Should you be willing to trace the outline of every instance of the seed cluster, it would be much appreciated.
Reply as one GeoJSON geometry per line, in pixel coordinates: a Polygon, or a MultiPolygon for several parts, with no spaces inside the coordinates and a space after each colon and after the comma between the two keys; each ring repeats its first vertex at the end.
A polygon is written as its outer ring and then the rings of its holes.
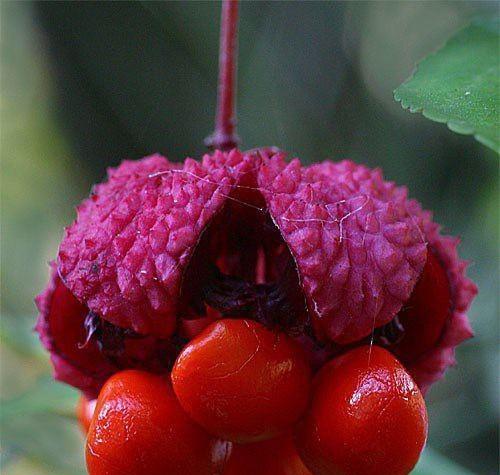
{"type": "Polygon", "coordinates": [[[466,313],[477,289],[465,276],[466,265],[457,255],[458,240],[441,235],[430,214],[407,196],[406,189],[384,180],[380,172],[348,161],[303,166],[275,149],[259,149],[244,153],[216,151],[199,162],[189,159],[179,165],[156,155],[134,162],[124,161],[78,208],[77,220],[67,228],[46,290],[36,299],[40,313],[36,329],[51,356],[56,378],[80,389],[84,393],[78,416],[88,429],[87,462],[90,475],[155,473],[212,474],[252,473],[252,459],[261,461],[263,474],[405,474],[413,467],[425,442],[427,422],[422,394],[454,363],[454,347],[472,335],[466,313]],[[97,399],[95,412],[86,408],[97,399]]]}

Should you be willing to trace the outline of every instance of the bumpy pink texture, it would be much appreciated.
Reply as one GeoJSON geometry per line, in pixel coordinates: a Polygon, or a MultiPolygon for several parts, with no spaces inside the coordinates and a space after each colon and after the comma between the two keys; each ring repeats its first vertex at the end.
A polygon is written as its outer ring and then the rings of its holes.
{"type": "MultiPolygon", "coordinates": [[[[61,245],[57,263],[60,281],[87,308],[117,326],[164,338],[172,334],[175,328],[184,272],[204,230],[239,186],[263,196],[267,209],[294,258],[312,323],[318,338],[342,344],[354,342],[370,335],[374,328],[389,322],[409,298],[425,264],[428,244],[434,248],[447,270],[453,295],[452,314],[438,347],[423,355],[409,367],[421,388],[428,388],[454,360],[454,346],[472,334],[465,314],[476,291],[474,285],[464,277],[465,264],[457,258],[455,239],[439,236],[438,227],[416,201],[408,199],[406,189],[384,181],[380,172],[346,161],[338,163],[327,162],[305,167],[297,159],[287,162],[282,154],[268,150],[243,153],[234,150],[229,153],[216,152],[203,158],[201,163],[188,159],[182,164],[174,164],[157,154],[135,162],[125,161],[117,169],[109,169],[109,181],[96,186],[91,196],[79,206],[77,219],[67,230],[61,245]]],[[[39,330],[61,375],[68,371],[67,360],[59,361],[60,355],[44,330],[42,318],[39,330]]],[[[50,313],[52,287],[37,299],[41,314],[50,313]]]]}
{"type": "Polygon", "coordinates": [[[384,181],[379,170],[374,171],[347,161],[338,163],[326,162],[303,168],[297,159],[287,164],[280,156],[275,156],[261,167],[259,181],[264,190],[270,212],[295,258],[310,312],[319,335],[343,344],[358,340],[370,334],[374,328],[389,322],[408,299],[423,268],[426,258],[426,244],[421,229],[421,216],[408,213],[406,189],[384,181]]]}
{"type": "Polygon", "coordinates": [[[139,333],[167,337],[173,332],[178,299],[183,272],[203,231],[213,216],[221,209],[234,182],[234,177],[242,156],[236,151],[227,155],[217,152],[212,156],[205,156],[202,163],[187,158],[183,165],[173,164],[157,154],[137,162],[125,161],[118,168],[109,170],[107,182],[96,186],[91,196],[77,208],[78,218],[68,229],[59,249],[58,264],[59,272],[70,291],[93,311],[117,326],[131,328],[139,333]]]}

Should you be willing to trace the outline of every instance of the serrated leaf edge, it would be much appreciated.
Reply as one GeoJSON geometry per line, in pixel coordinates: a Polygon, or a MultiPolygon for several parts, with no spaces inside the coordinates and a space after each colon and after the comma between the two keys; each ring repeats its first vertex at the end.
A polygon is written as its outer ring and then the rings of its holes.
{"type": "MultiPolygon", "coordinates": [[[[462,135],[473,135],[476,140],[500,155],[500,140],[496,142],[491,140],[480,133],[472,126],[470,126],[470,130],[466,132],[459,131],[453,126],[457,122],[454,120],[449,120],[436,117],[440,114],[437,114],[430,109],[426,109],[423,107],[412,108],[399,97],[396,96],[397,90],[394,90],[394,96],[395,100],[400,103],[402,108],[414,114],[421,113],[424,117],[437,123],[446,124],[449,130],[462,135]]],[[[464,122],[464,126],[469,124],[464,122]]]]}
{"type": "Polygon", "coordinates": [[[393,91],[393,96],[396,102],[399,102],[402,108],[409,111],[411,113],[420,113],[428,119],[438,123],[446,124],[449,130],[462,135],[473,135],[476,140],[500,155],[500,131],[499,134],[499,139],[496,143],[483,135],[476,130],[476,128],[465,122],[462,124],[470,126],[470,131],[466,132],[461,132],[455,129],[454,126],[455,120],[449,120],[442,118],[438,118],[439,114],[432,110],[423,106],[413,107],[407,102],[404,101],[400,95],[400,90],[410,82],[414,78],[418,71],[421,63],[431,57],[436,55],[440,51],[447,45],[449,41],[462,31],[474,24],[476,24],[476,20],[469,23],[469,24],[460,29],[439,47],[435,50],[416,62],[415,66],[410,76],[400,85],[393,91]]]}

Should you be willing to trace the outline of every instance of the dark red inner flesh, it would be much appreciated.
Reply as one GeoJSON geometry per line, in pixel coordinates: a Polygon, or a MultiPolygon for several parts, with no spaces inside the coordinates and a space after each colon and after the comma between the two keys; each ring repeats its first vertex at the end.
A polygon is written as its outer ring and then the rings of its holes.
{"type": "Polygon", "coordinates": [[[206,314],[206,308],[215,309],[222,317],[242,317],[254,319],[270,327],[277,327],[292,334],[304,333],[305,328],[308,324],[308,316],[305,302],[294,260],[279,231],[265,210],[264,200],[260,194],[244,189],[231,197],[228,204],[214,220],[202,236],[185,274],[182,292],[180,317],[187,319],[195,319],[206,314]]]}
{"type": "Polygon", "coordinates": [[[50,340],[54,352],[61,357],[73,367],[84,374],[91,376],[95,381],[95,390],[91,391],[88,387],[83,388],[93,397],[97,396],[98,389],[106,380],[110,376],[121,369],[130,368],[144,369],[156,373],[163,373],[169,370],[185,341],[174,338],[167,340],[162,340],[149,336],[140,335],[132,331],[114,326],[90,311],[87,307],[78,301],[58,278],[50,307],[48,321],[50,340]]]}
{"type": "Polygon", "coordinates": [[[93,339],[88,339],[85,323],[88,308],[77,300],[60,280],[58,279],[50,307],[49,323],[50,329],[50,336],[56,353],[62,356],[67,362],[86,373],[90,372],[95,378],[103,380],[114,372],[114,367],[102,354],[100,348],[93,339]]]}
{"type": "Polygon", "coordinates": [[[92,312],[88,312],[85,321],[85,327],[87,331],[87,342],[79,346],[83,349],[88,342],[94,342],[102,354],[117,368],[127,368],[144,369],[156,373],[162,373],[172,366],[178,353],[184,345],[185,341],[174,336],[169,339],[161,339],[151,336],[138,334],[132,330],[120,328],[111,324],[92,312]]]}
{"type": "Polygon", "coordinates": [[[433,251],[429,248],[427,260],[420,278],[409,300],[395,318],[388,324],[375,331],[375,341],[379,344],[388,348],[404,363],[414,362],[420,356],[435,346],[440,338],[451,311],[451,296],[448,278],[442,265],[433,251]]]}

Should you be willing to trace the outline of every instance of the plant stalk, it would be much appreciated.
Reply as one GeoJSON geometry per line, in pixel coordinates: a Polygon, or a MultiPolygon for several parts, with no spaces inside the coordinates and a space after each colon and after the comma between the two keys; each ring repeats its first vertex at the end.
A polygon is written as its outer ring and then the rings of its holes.
{"type": "Polygon", "coordinates": [[[238,0],[223,0],[221,15],[220,40],[219,53],[219,68],[217,102],[215,121],[215,129],[212,135],[205,140],[205,143],[208,147],[225,151],[237,147],[239,142],[239,138],[236,133],[236,96],[238,35],[238,0]]]}

